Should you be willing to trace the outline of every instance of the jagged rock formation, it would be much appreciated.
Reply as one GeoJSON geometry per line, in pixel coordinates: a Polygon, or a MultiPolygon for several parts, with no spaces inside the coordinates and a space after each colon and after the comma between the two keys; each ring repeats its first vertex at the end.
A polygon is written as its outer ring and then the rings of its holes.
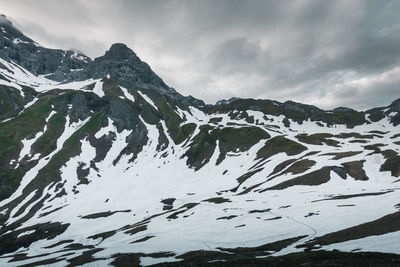
{"type": "MultiPolygon", "coordinates": [[[[0,141],[0,264],[76,265],[94,262],[100,265],[149,265],[154,263],[181,260],[192,263],[205,263],[215,261],[232,261],[282,255],[294,252],[339,249],[343,251],[355,250],[400,253],[397,242],[400,232],[399,220],[400,144],[400,99],[387,106],[361,112],[342,107],[328,111],[313,106],[292,102],[232,98],[213,105],[205,105],[202,101],[181,95],[167,85],[124,44],[114,44],[103,56],[93,60],[73,52],[43,48],[24,35],[2,16],[0,39],[0,141]]],[[[399,262],[399,256],[377,254],[376,262],[399,262]]],[[[361,254],[339,254],[349,258],[359,258],[361,254]]],[[[333,256],[321,252],[313,255],[333,256]]],[[[308,263],[297,257],[295,262],[308,263]]],[[[265,262],[274,262],[269,257],[265,262]]]]}
{"type": "Polygon", "coordinates": [[[92,60],[81,53],[71,50],[67,51],[45,48],[40,46],[17,29],[13,25],[10,21],[6,19],[4,15],[0,15],[0,47],[3,47],[0,51],[0,57],[9,61],[13,61],[36,75],[47,75],[52,79],[57,81],[72,80],[77,80],[85,77],[79,77],[73,73],[77,70],[84,69],[92,60]]]}
{"type": "Polygon", "coordinates": [[[141,61],[132,50],[124,44],[114,44],[104,55],[93,60],[79,52],[71,50],[65,51],[57,49],[50,49],[42,47],[15,28],[11,22],[3,15],[1,15],[0,22],[0,46],[3,48],[0,52],[0,57],[8,61],[13,61],[26,69],[34,75],[44,75],[48,79],[60,82],[83,81],[91,78],[96,79],[104,77],[108,75],[114,80],[119,82],[122,86],[133,86],[144,89],[155,89],[176,99],[188,105],[204,105],[203,101],[194,98],[190,96],[185,97],[176,92],[174,89],[166,85],[161,78],[156,75],[146,63],[141,61]]]}

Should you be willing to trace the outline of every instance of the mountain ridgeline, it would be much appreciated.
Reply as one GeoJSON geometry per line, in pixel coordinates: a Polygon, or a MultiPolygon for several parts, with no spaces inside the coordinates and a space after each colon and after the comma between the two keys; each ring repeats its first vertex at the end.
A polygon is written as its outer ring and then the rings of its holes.
{"type": "Polygon", "coordinates": [[[191,96],[184,96],[169,86],[125,44],[113,44],[105,54],[93,60],[78,51],[44,48],[18,30],[3,14],[0,18],[0,264],[73,266],[95,262],[101,265],[115,265],[190,264],[208,265],[213,262],[242,264],[251,261],[262,264],[282,262],[304,264],[324,258],[334,265],[344,257],[349,264],[366,257],[374,263],[400,263],[400,251],[396,241],[400,237],[399,212],[400,166],[400,98],[385,107],[378,107],[362,112],[343,107],[329,110],[290,101],[282,103],[277,101],[233,98],[209,105],[191,96]],[[365,252],[382,252],[395,254],[369,254],[365,252]]]}

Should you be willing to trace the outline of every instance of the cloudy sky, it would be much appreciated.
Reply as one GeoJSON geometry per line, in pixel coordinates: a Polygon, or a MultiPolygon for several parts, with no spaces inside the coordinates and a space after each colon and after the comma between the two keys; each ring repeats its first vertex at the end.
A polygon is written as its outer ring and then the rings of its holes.
{"type": "Polygon", "coordinates": [[[323,108],[346,106],[360,109],[387,104],[400,97],[400,0],[338,0],[334,1],[322,0],[276,1],[260,0],[145,0],[141,1],[123,0],[72,0],[66,1],[44,0],[35,1],[25,0],[0,0],[1,12],[7,16],[27,35],[41,44],[52,48],[77,49],[94,58],[100,56],[115,42],[123,42],[133,49],[141,59],[145,61],[170,85],[186,96],[190,94],[209,103],[233,96],[248,98],[264,98],[282,101],[290,100],[317,105],[323,108]]]}

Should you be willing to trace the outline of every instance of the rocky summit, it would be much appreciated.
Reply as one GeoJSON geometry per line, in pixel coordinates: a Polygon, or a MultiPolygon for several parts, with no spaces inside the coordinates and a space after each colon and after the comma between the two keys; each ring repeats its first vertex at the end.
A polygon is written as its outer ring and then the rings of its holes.
{"type": "Polygon", "coordinates": [[[72,266],[83,265],[144,266],[158,264],[165,266],[243,266],[250,265],[293,266],[305,264],[325,264],[331,266],[400,265],[400,211],[400,98],[387,106],[360,111],[344,107],[328,110],[291,101],[282,103],[277,101],[234,98],[209,105],[191,96],[183,96],[169,86],[125,44],[114,44],[104,55],[93,60],[79,52],[44,48],[14,27],[3,15],[0,19],[0,266],[72,266]]]}

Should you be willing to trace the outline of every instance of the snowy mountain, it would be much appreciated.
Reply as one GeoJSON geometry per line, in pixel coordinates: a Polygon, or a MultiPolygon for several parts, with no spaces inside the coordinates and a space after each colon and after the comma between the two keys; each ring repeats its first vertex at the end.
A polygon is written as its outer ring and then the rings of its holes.
{"type": "Polygon", "coordinates": [[[387,106],[360,112],[343,107],[328,111],[301,103],[232,98],[211,106],[190,96],[183,96],[167,85],[124,44],[115,44],[102,56],[93,60],[81,53],[49,49],[40,46],[17,29],[3,16],[0,23],[0,265],[36,265],[73,266],[84,264],[125,266],[163,264],[227,265],[252,263],[277,265],[315,262],[337,263],[344,259],[348,263],[400,264],[400,200],[400,98],[387,106]],[[369,254],[364,252],[379,252],[392,254],[369,254]]]}

